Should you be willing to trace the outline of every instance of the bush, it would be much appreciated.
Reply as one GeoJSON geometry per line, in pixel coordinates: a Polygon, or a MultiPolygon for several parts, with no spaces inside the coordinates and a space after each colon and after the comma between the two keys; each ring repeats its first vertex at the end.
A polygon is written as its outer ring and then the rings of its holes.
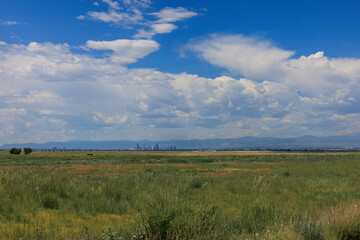
{"type": "Polygon", "coordinates": [[[13,148],[9,151],[11,155],[12,154],[16,154],[19,155],[21,152],[22,151],[21,148],[13,148]]]}
{"type": "Polygon", "coordinates": [[[294,228],[295,232],[301,235],[304,239],[305,240],[325,240],[324,235],[322,230],[321,223],[318,226],[316,222],[316,221],[311,219],[306,216],[302,219],[298,219],[295,221],[294,228]]]}
{"type": "Polygon", "coordinates": [[[288,172],[283,172],[285,173],[280,174],[285,177],[289,177],[290,175],[290,173],[288,172]]]}
{"type": "Polygon", "coordinates": [[[349,228],[345,228],[340,231],[339,232],[339,236],[341,240],[359,240],[360,238],[360,224],[358,223],[357,222],[357,227],[356,224],[352,224],[354,225],[347,227],[349,228]]]}
{"type": "Polygon", "coordinates": [[[24,148],[24,152],[26,155],[32,153],[33,150],[30,148],[24,148]]]}
{"type": "Polygon", "coordinates": [[[59,207],[59,202],[57,198],[53,196],[50,195],[45,197],[44,198],[42,202],[43,207],[49,209],[58,209],[59,207]]]}
{"type": "Polygon", "coordinates": [[[207,184],[208,183],[201,179],[194,179],[194,180],[190,182],[190,188],[195,189],[200,189],[206,186],[207,184]]]}

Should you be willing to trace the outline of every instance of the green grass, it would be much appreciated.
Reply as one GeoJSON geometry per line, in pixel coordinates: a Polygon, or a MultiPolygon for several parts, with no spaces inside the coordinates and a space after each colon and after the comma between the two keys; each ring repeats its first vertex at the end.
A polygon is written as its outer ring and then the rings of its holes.
{"type": "Polygon", "coordinates": [[[93,152],[93,156],[88,156],[86,152],[34,152],[29,155],[11,155],[7,152],[0,152],[0,239],[305,239],[360,239],[360,186],[358,182],[360,175],[360,153],[323,153],[223,152],[206,153],[200,152],[105,152],[93,152]]]}

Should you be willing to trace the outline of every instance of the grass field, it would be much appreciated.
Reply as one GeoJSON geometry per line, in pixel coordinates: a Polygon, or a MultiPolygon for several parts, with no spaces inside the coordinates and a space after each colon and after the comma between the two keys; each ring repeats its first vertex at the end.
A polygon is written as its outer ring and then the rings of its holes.
{"type": "Polygon", "coordinates": [[[34,152],[29,155],[14,156],[6,152],[0,152],[0,239],[302,239],[306,240],[321,239],[360,239],[360,153],[353,152],[337,153],[226,152],[90,152],[54,152],[34,152]]]}

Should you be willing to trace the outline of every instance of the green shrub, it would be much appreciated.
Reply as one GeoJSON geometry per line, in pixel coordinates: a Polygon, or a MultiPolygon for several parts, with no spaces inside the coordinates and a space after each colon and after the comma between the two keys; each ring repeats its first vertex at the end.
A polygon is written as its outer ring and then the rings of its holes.
{"type": "Polygon", "coordinates": [[[341,231],[340,232],[340,239],[343,240],[360,240],[360,226],[355,227],[357,228],[352,228],[344,229],[341,231]]]}
{"type": "Polygon", "coordinates": [[[42,204],[44,208],[51,209],[59,209],[59,202],[57,198],[51,195],[48,195],[47,197],[46,195],[42,201],[42,204]]]}
{"type": "Polygon", "coordinates": [[[311,219],[306,216],[304,218],[300,218],[295,221],[294,227],[294,231],[299,234],[305,239],[303,240],[324,240],[324,234],[322,229],[321,224],[317,224],[315,220],[311,219]]]}
{"type": "Polygon", "coordinates": [[[21,148],[13,148],[9,151],[11,155],[12,154],[16,154],[19,155],[21,152],[22,151],[21,148]]]}
{"type": "Polygon", "coordinates": [[[200,189],[204,187],[206,184],[207,186],[207,182],[205,180],[196,178],[194,179],[190,182],[190,188],[195,189],[200,189]]]}
{"type": "Polygon", "coordinates": [[[26,155],[32,153],[33,150],[30,148],[24,148],[24,152],[26,155]]]}
{"type": "Polygon", "coordinates": [[[338,236],[340,240],[360,240],[360,218],[358,217],[354,219],[351,219],[354,221],[349,222],[346,224],[340,224],[334,227],[334,229],[337,233],[337,237],[338,236]]]}

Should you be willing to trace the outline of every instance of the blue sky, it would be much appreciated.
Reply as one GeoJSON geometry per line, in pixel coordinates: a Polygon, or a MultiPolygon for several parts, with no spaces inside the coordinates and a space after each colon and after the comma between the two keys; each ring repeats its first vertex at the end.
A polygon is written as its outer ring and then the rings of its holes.
{"type": "Polygon", "coordinates": [[[92,0],[71,0],[35,1],[15,0],[0,2],[0,143],[62,141],[77,139],[100,140],[128,139],[133,140],[147,139],[152,140],[168,139],[223,138],[255,136],[291,137],[311,134],[316,136],[355,134],[360,133],[360,14],[360,1],[220,1],[92,0]]]}

